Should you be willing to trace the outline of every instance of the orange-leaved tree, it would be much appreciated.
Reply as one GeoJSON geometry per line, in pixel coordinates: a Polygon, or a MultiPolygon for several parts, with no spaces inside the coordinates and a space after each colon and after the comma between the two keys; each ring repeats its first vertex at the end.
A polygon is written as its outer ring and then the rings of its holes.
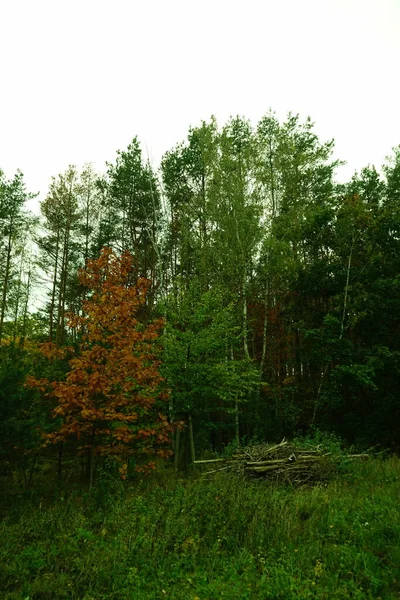
{"type": "MultiPolygon", "coordinates": [[[[126,477],[128,458],[134,456],[135,470],[144,472],[154,467],[153,456],[168,457],[171,453],[171,427],[163,413],[167,396],[159,370],[158,350],[156,342],[164,322],[160,319],[145,325],[139,322],[138,314],[144,307],[149,286],[148,279],[139,279],[132,284],[132,256],[127,252],[118,257],[108,248],[104,248],[99,258],[88,262],[86,268],[79,272],[80,283],[89,290],[83,306],[83,315],[69,315],[69,326],[77,330],[79,342],[76,354],[69,362],[69,370],[64,381],[47,381],[30,379],[27,385],[39,387],[55,399],[55,407],[52,412],[60,426],[47,437],[49,441],[56,443],[75,439],[80,451],[87,451],[89,475],[93,479],[93,460],[95,455],[110,456],[120,462],[121,477],[126,477]]],[[[48,356],[49,345],[45,344],[48,356]]],[[[55,354],[60,352],[54,347],[55,354]]]]}

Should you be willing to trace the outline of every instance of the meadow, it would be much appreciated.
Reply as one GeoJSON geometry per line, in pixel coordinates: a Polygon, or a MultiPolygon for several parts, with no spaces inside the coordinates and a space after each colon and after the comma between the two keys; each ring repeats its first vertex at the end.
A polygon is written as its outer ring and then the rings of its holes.
{"type": "Polygon", "coordinates": [[[207,477],[197,472],[183,477],[166,468],[147,477],[129,482],[118,481],[105,471],[101,471],[91,492],[77,484],[57,483],[44,473],[37,476],[30,491],[23,491],[17,479],[5,481],[1,504],[0,547],[0,595],[3,600],[130,600],[172,598],[179,600],[248,599],[295,600],[322,599],[393,600],[400,597],[400,460],[395,457],[373,459],[349,465],[328,483],[300,488],[258,480],[245,480],[235,475],[207,477]]]}

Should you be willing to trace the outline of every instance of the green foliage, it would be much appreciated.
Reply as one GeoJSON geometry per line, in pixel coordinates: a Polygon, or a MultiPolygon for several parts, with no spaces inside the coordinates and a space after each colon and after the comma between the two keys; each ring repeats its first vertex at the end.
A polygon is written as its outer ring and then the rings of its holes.
{"type": "MultiPolygon", "coordinates": [[[[400,403],[397,391],[400,384],[400,214],[399,209],[400,147],[394,148],[381,172],[369,165],[344,184],[335,184],[335,170],[341,162],[333,159],[334,142],[319,139],[312,119],[290,114],[281,122],[271,110],[254,127],[245,117],[235,116],[219,127],[214,116],[189,130],[185,140],[164,154],[161,166],[162,187],[144,157],[137,137],[118,154],[102,176],[87,165],[80,174],[73,165],[52,181],[47,198],[41,203],[43,228],[36,232],[41,280],[35,277],[34,261],[25,245],[34,225],[24,206],[28,198],[20,172],[10,182],[0,171],[0,338],[23,345],[25,340],[47,337],[59,347],[80,342],[77,328],[68,324],[68,313],[83,315],[87,292],[78,282],[77,271],[90,258],[96,259],[104,243],[118,251],[130,250],[134,257],[134,272],[151,280],[150,292],[140,314],[141,323],[151,322],[155,316],[165,316],[164,341],[164,372],[171,390],[169,417],[191,423],[197,450],[218,449],[244,438],[273,441],[317,428],[342,434],[347,441],[396,449],[400,446],[400,403]],[[49,298],[40,319],[28,316],[33,292],[49,298]]],[[[176,438],[176,444],[188,448],[185,429],[176,438]]],[[[37,397],[37,413],[44,415],[49,407],[37,397]]]]}
{"type": "MultiPolygon", "coordinates": [[[[136,276],[150,278],[154,273],[157,260],[157,238],[159,234],[160,204],[160,196],[155,176],[149,164],[144,164],[141,148],[136,136],[124,151],[119,150],[114,164],[107,163],[107,178],[104,183],[106,193],[103,220],[103,226],[110,236],[109,245],[116,248],[120,251],[129,251],[135,256],[136,276]]],[[[107,240],[102,240],[103,245],[107,240]]]]}
{"type": "Polygon", "coordinates": [[[162,370],[171,389],[172,416],[179,419],[190,414],[195,417],[198,426],[214,430],[220,427],[233,429],[234,421],[229,415],[235,412],[236,403],[248,401],[252,393],[259,385],[259,375],[258,370],[252,361],[234,356],[240,333],[235,321],[233,306],[224,290],[216,287],[202,294],[199,282],[194,280],[187,290],[181,288],[179,296],[176,300],[172,300],[166,305],[167,321],[164,337],[164,358],[162,370]],[[212,424],[218,414],[225,420],[212,424]]]}
{"type": "Polygon", "coordinates": [[[30,454],[39,447],[40,441],[36,428],[40,421],[40,411],[33,399],[33,394],[24,387],[25,380],[30,364],[30,358],[27,352],[12,344],[7,346],[0,346],[0,460],[1,464],[0,473],[11,471],[17,468],[26,469],[31,461],[30,454]]]}
{"type": "MultiPolygon", "coordinates": [[[[22,308],[25,316],[27,312],[28,296],[26,280],[30,281],[31,273],[30,261],[27,256],[33,227],[37,224],[36,219],[26,210],[25,203],[30,199],[34,198],[34,194],[30,194],[26,191],[22,173],[18,170],[12,180],[7,180],[0,168],[0,343],[4,334],[3,330],[7,319],[16,320],[20,314],[22,308]]],[[[17,333],[13,327],[14,340],[17,333]]]]}

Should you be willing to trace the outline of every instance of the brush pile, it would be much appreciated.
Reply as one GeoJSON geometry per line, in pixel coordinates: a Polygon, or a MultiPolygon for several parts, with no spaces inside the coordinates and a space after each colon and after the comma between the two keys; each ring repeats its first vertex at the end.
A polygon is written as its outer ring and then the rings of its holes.
{"type": "Polygon", "coordinates": [[[228,458],[195,461],[195,465],[202,465],[213,468],[205,470],[205,475],[220,472],[230,472],[252,477],[261,477],[276,481],[289,483],[295,485],[312,485],[327,481],[332,478],[343,458],[343,454],[325,450],[320,445],[306,447],[283,440],[280,444],[271,445],[264,443],[242,448],[228,458]]]}

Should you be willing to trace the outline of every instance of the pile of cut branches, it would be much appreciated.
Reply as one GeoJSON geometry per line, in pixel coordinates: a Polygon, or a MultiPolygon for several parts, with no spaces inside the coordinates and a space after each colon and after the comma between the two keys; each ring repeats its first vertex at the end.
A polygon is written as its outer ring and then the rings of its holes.
{"type": "MultiPolygon", "coordinates": [[[[194,465],[203,465],[212,469],[205,469],[205,475],[221,472],[241,473],[246,476],[267,478],[271,480],[290,483],[294,485],[311,485],[327,481],[333,477],[343,456],[326,450],[319,445],[307,447],[284,440],[280,443],[273,445],[263,443],[242,448],[228,458],[223,458],[195,461],[194,465]]],[[[349,455],[348,458],[365,457],[369,455],[349,455]]]]}

